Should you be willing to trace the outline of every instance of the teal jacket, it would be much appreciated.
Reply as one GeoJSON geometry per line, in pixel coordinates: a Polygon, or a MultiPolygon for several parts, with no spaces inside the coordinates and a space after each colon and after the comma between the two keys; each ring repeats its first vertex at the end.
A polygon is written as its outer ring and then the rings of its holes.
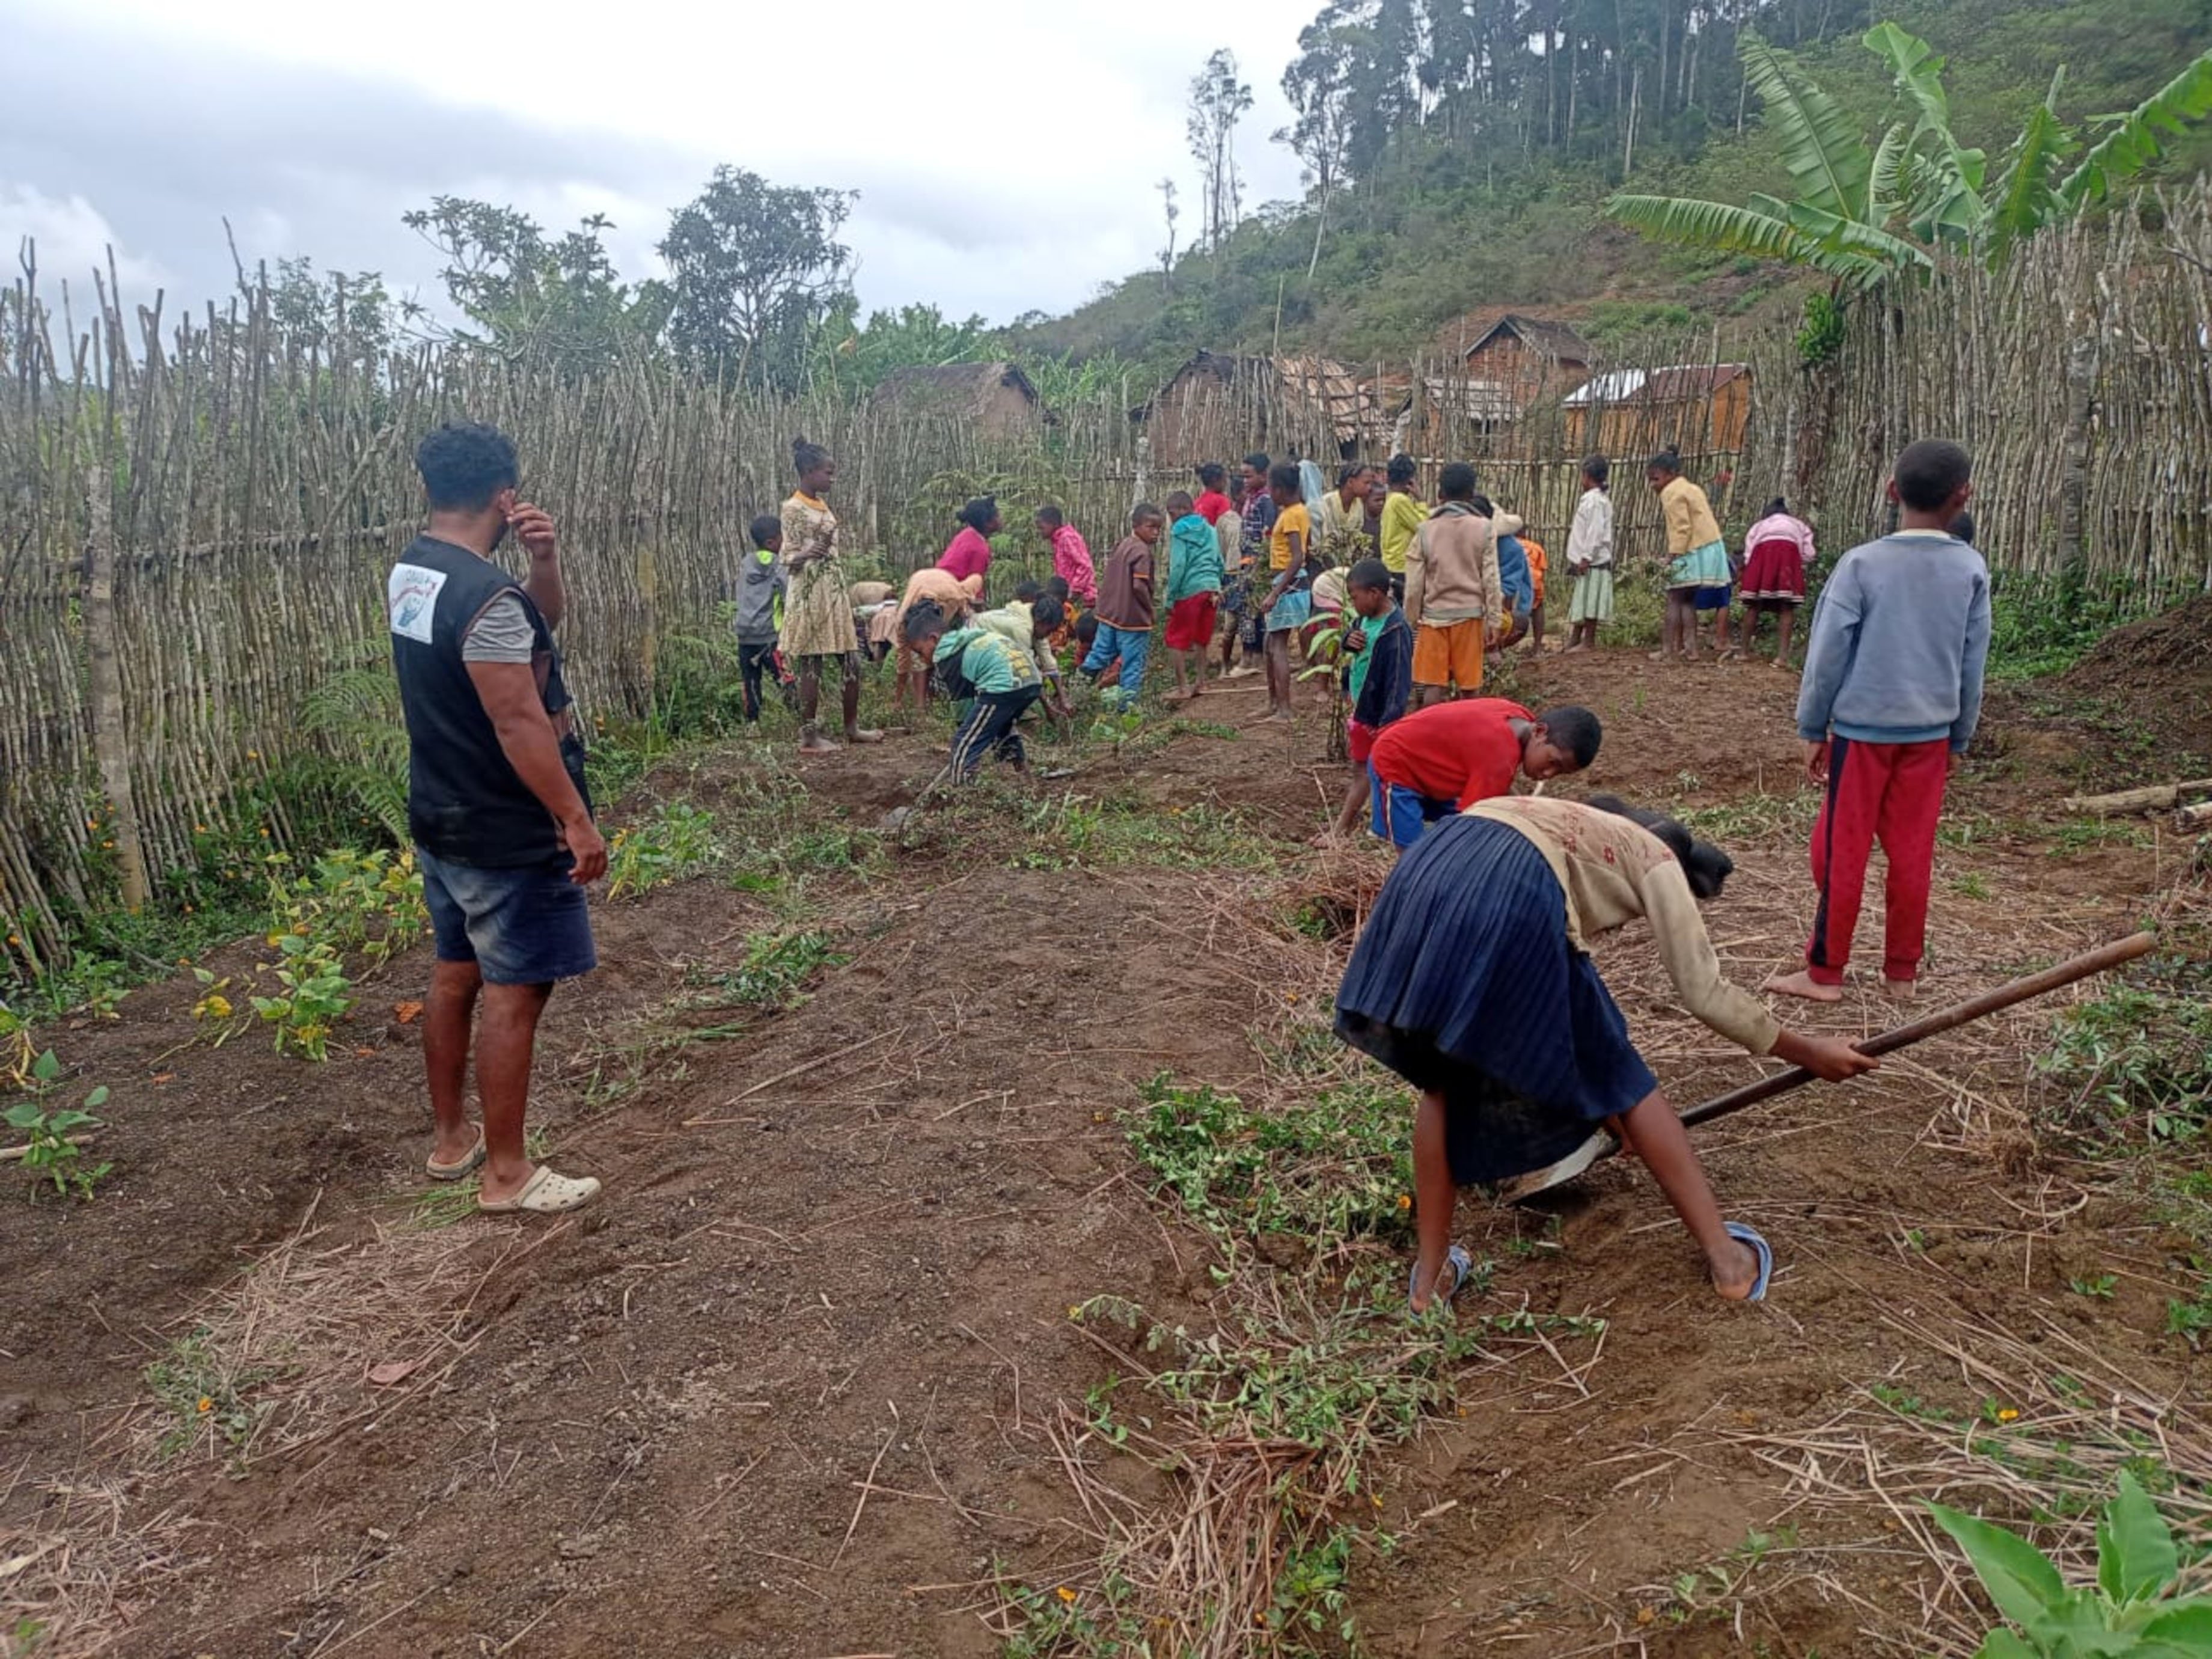
{"type": "Polygon", "coordinates": [[[1224,584],[1224,567],[1219,538],[1215,529],[1194,512],[1178,519],[1171,528],[1169,550],[1170,568],[1165,599],[1170,606],[1200,593],[1220,592],[1224,584]]]}
{"type": "Polygon", "coordinates": [[[939,665],[957,657],[962,672],[975,687],[980,695],[1002,695],[1040,684],[1040,676],[1034,660],[1002,635],[972,625],[948,632],[940,638],[933,657],[939,665]]]}

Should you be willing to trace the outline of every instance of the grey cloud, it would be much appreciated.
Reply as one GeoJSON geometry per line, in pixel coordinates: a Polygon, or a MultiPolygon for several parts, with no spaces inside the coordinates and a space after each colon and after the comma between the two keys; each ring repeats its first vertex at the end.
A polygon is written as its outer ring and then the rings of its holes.
{"type": "Polygon", "coordinates": [[[0,179],[57,197],[81,196],[105,216],[127,248],[177,274],[185,303],[228,291],[230,274],[221,220],[228,215],[244,242],[251,227],[283,224],[292,245],[242,247],[249,258],[308,254],[324,266],[380,269],[401,286],[429,280],[434,257],[399,226],[398,214],[465,181],[500,181],[519,197],[547,197],[574,180],[654,202],[677,200],[700,169],[698,159],[613,135],[531,127],[499,113],[456,109],[402,87],[272,66],[210,52],[181,52],[16,16],[0,21],[9,40],[9,94],[0,107],[0,179]]]}
{"type": "MultiPolygon", "coordinates": [[[[34,15],[0,0],[9,83],[0,104],[0,252],[13,246],[9,190],[81,199],[111,225],[122,250],[169,276],[171,311],[229,292],[232,273],[222,223],[228,216],[248,260],[307,254],[323,269],[379,270],[394,289],[436,299],[435,255],[399,225],[399,215],[442,192],[516,203],[557,230],[605,201],[620,228],[611,241],[627,275],[645,276],[666,211],[694,194],[715,161],[750,160],[590,126],[538,125],[495,111],[458,107],[401,83],[290,66],[228,51],[153,40],[122,27],[34,15]]],[[[762,166],[781,182],[858,188],[862,197],[847,233],[859,256],[860,295],[872,307],[928,299],[956,315],[975,310],[1000,319],[1032,307],[1073,304],[1121,270],[1089,268],[1118,246],[1145,246],[1158,213],[1150,191],[1160,167],[1133,153],[1121,167],[1075,164],[1016,182],[998,173],[990,157],[1037,150],[1026,124],[1055,119],[1050,106],[997,116],[1005,131],[981,147],[955,143],[933,167],[929,133],[890,124],[878,143],[850,133],[842,151],[820,156],[818,177],[762,166]]],[[[1121,90],[1121,117],[1133,128],[1173,120],[1178,83],[1107,78],[1121,90]]],[[[49,269],[49,278],[80,281],[88,273],[49,269]]],[[[590,121],[592,111],[564,108],[559,118],[590,121]]],[[[1273,158],[1257,157],[1265,189],[1273,158]]]]}

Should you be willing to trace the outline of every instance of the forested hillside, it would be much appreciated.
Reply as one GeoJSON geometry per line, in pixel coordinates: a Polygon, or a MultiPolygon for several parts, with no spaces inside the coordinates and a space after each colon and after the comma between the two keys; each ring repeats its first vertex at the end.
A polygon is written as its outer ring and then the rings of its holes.
{"type": "MultiPolygon", "coordinates": [[[[1251,80],[1279,71],[1257,62],[1237,64],[1224,89],[1218,59],[1194,87],[1194,143],[1203,215],[1197,245],[1114,283],[1069,317],[1027,319],[1012,334],[1028,352],[1130,357],[1154,369],[1191,350],[1285,343],[1359,361],[1405,356],[1461,313],[1482,306],[1575,303],[1601,339],[1646,324],[1747,313],[1788,283],[1785,269],[1737,257],[1673,252],[1605,221],[1601,204],[1617,190],[1738,200],[1757,189],[1787,196],[1789,180],[1737,58],[1746,30],[1788,52],[1869,129],[1893,111],[1891,78],[1859,43],[1870,21],[1893,19],[1944,54],[1953,130],[2000,165],[2007,145],[2047,98],[2065,121],[2094,137],[2098,115],[2130,108],[2212,43],[2212,0],[1333,0],[1301,35],[1302,55],[1279,72],[1298,119],[1273,139],[1296,148],[1310,187],[1303,204],[1272,204],[1209,235],[1215,183],[1199,133],[1236,111],[1234,72],[1251,80]]],[[[2212,151],[2202,136],[2184,139],[2165,165],[2168,175],[2194,170],[2212,151]]]]}

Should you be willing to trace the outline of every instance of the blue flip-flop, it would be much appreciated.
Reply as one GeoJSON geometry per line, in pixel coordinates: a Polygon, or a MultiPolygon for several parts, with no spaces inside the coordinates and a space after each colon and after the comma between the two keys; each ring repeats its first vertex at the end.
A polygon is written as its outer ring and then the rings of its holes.
{"type": "MultiPolygon", "coordinates": [[[[1451,1271],[1452,1275],[1449,1289],[1432,1288],[1432,1304],[1438,1297],[1448,1305],[1462,1286],[1472,1268],[1471,1256],[1463,1247],[1455,1244],[1449,1248],[1444,1267],[1451,1271]]],[[[1409,1270],[1408,1298],[1410,1306],[1418,1282],[1418,1260],[1409,1270]]]]}
{"type": "Polygon", "coordinates": [[[1745,1300],[1758,1303],[1764,1299],[1773,1270],[1774,1261],[1772,1249],[1759,1232],[1747,1224],[1729,1221],[1724,1226],[1729,1236],[1751,1248],[1758,1257],[1759,1269],[1753,1285],[1745,1300]]]}

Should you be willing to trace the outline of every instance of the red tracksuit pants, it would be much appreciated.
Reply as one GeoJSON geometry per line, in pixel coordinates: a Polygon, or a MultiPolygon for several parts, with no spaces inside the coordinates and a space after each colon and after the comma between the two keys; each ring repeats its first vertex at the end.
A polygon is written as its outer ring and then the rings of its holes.
{"type": "Polygon", "coordinates": [[[1878,839],[1887,858],[1885,913],[1884,975],[1897,981],[1916,979],[1923,951],[1936,834],[1949,768],[1948,740],[1902,744],[1857,742],[1838,737],[1832,740],[1826,794],[1812,834],[1811,867],[1820,899],[1806,958],[1811,979],[1824,984],[1841,984],[1850,956],[1871,850],[1878,839]]]}

